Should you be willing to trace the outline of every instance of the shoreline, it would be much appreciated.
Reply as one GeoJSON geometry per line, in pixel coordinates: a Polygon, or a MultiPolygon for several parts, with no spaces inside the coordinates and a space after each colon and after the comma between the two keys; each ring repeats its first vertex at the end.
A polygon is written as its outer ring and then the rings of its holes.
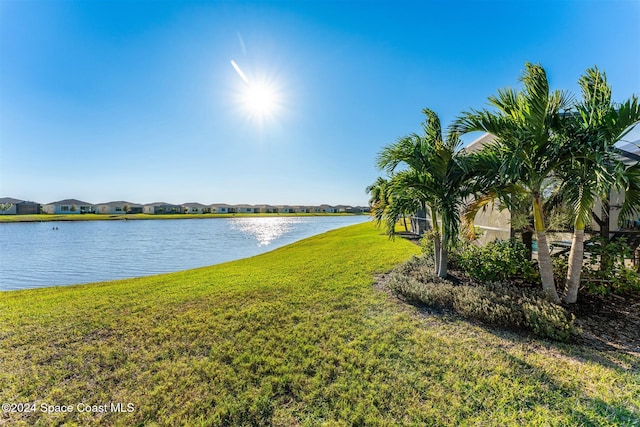
{"type": "Polygon", "coordinates": [[[0,223],[22,223],[45,222],[72,221],[100,221],[123,220],[156,220],[179,219],[205,219],[226,218],[249,217],[285,217],[336,216],[355,216],[368,215],[368,213],[238,213],[234,214],[133,214],[45,214],[23,215],[12,215],[0,216],[0,223]]]}

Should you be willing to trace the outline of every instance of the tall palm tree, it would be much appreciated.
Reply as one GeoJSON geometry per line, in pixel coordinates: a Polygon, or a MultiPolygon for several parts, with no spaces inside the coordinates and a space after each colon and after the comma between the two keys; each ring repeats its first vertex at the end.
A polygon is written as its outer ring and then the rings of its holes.
{"type": "Polygon", "coordinates": [[[464,156],[458,149],[461,141],[456,133],[450,133],[446,139],[443,138],[441,123],[436,113],[429,109],[423,109],[427,120],[422,124],[424,135],[412,134],[403,137],[383,149],[379,154],[377,159],[378,167],[393,176],[392,180],[397,187],[410,189],[418,199],[421,206],[430,210],[432,226],[435,232],[434,245],[436,256],[436,273],[441,277],[447,277],[448,249],[452,240],[457,236],[460,222],[460,211],[465,189],[466,174],[463,166],[464,156]],[[398,172],[399,167],[405,168],[398,172]]]}
{"type": "Polygon", "coordinates": [[[560,302],[554,281],[550,253],[546,237],[545,218],[542,202],[544,184],[550,178],[561,160],[560,155],[563,151],[562,142],[557,136],[560,129],[561,112],[568,109],[570,105],[570,98],[563,92],[550,90],[545,70],[538,64],[527,63],[520,79],[524,86],[522,92],[511,89],[499,90],[497,95],[489,97],[489,103],[497,110],[493,111],[486,110],[463,112],[452,128],[461,134],[480,130],[495,135],[497,140],[491,144],[499,160],[494,176],[506,184],[520,184],[522,188],[529,196],[531,202],[534,220],[534,227],[538,243],[538,263],[543,289],[548,298],[556,303],[560,302]]]}
{"type": "Polygon", "coordinates": [[[596,200],[606,198],[612,188],[627,193],[620,217],[621,222],[640,211],[640,183],[638,179],[640,168],[637,164],[628,169],[619,158],[615,145],[630,129],[634,125],[640,122],[640,108],[636,95],[616,108],[611,99],[611,88],[608,84],[604,73],[594,67],[586,70],[585,74],[578,79],[582,94],[582,101],[576,105],[577,114],[568,115],[565,130],[569,139],[567,147],[567,162],[562,165],[557,172],[563,184],[562,189],[574,213],[574,229],[567,276],[567,287],[563,300],[567,303],[576,303],[584,255],[584,229],[590,218],[596,200]]]}

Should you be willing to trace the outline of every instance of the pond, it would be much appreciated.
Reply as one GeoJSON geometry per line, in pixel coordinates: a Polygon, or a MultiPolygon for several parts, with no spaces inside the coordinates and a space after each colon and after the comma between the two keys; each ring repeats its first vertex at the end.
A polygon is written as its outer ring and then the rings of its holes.
{"type": "Polygon", "coordinates": [[[329,230],[367,221],[369,216],[350,216],[223,218],[205,219],[90,221],[23,223],[0,223],[0,291],[103,281],[151,275],[200,267],[253,256],[329,230]]]}

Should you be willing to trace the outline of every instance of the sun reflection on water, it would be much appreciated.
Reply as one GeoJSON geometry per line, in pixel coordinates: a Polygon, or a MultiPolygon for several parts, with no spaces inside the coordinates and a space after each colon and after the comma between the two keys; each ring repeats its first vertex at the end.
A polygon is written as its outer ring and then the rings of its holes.
{"type": "Polygon", "coordinates": [[[291,231],[297,219],[293,218],[266,217],[264,218],[238,218],[233,220],[231,224],[231,228],[249,239],[256,240],[258,247],[266,246],[291,231]]]}

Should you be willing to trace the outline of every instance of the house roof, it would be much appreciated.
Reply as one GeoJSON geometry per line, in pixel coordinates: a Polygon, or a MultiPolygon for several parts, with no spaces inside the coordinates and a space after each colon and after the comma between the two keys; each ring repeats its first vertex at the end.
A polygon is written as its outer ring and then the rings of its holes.
{"type": "Polygon", "coordinates": [[[208,207],[207,205],[203,205],[203,204],[195,202],[188,202],[190,203],[185,203],[181,205],[184,207],[192,207],[203,208],[208,207]]]}
{"type": "Polygon", "coordinates": [[[77,205],[92,206],[92,204],[88,202],[81,201],[76,199],[65,199],[58,201],[49,203],[46,205],[77,205]]]}
{"type": "Polygon", "coordinates": [[[0,204],[15,204],[22,203],[23,201],[23,200],[11,198],[10,197],[6,197],[4,198],[0,198],[0,204]]]}
{"type": "Polygon", "coordinates": [[[227,207],[232,207],[231,205],[223,203],[214,203],[208,206],[215,207],[224,207],[229,208],[227,207]]]}
{"type": "Polygon", "coordinates": [[[470,143],[462,149],[467,153],[471,153],[480,150],[483,146],[496,140],[496,137],[492,134],[488,133],[484,133],[484,134],[475,140],[470,143]]]}
{"type": "Polygon", "coordinates": [[[150,203],[143,205],[146,206],[155,206],[153,207],[162,206],[167,206],[180,207],[180,205],[173,204],[165,202],[153,202],[155,203],[150,203]]]}
{"type": "Polygon", "coordinates": [[[138,207],[142,206],[142,205],[125,201],[112,201],[110,202],[100,203],[95,206],[122,206],[127,205],[130,207],[138,207]]]}

